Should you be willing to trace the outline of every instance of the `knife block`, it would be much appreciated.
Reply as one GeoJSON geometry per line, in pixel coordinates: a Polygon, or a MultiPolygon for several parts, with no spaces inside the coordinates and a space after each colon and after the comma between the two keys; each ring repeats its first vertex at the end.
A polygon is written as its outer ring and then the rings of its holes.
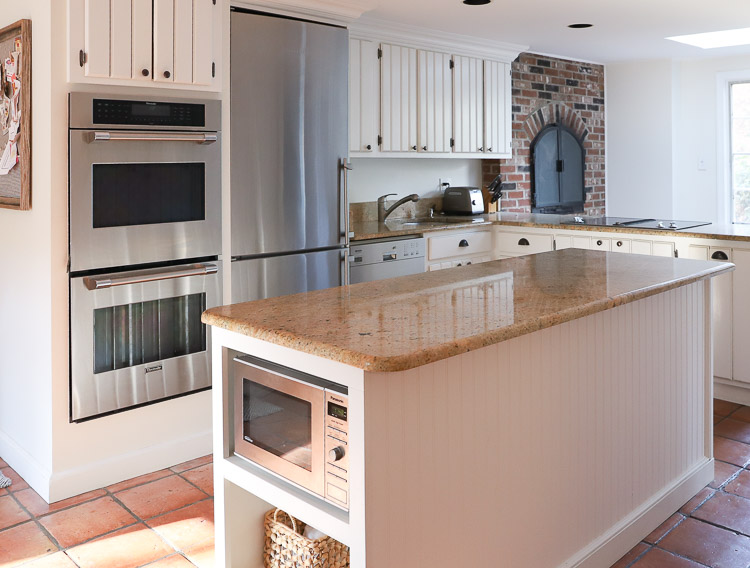
{"type": "Polygon", "coordinates": [[[484,209],[485,213],[492,213],[498,211],[499,201],[497,201],[494,203],[490,203],[491,194],[484,186],[482,189],[482,193],[484,205],[484,209]]]}

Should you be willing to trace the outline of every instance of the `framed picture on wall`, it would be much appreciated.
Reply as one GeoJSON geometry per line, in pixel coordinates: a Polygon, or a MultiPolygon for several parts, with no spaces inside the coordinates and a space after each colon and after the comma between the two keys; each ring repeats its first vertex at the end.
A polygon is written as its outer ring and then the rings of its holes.
{"type": "Polygon", "coordinates": [[[31,20],[21,20],[0,30],[0,207],[24,210],[31,209],[31,20]]]}

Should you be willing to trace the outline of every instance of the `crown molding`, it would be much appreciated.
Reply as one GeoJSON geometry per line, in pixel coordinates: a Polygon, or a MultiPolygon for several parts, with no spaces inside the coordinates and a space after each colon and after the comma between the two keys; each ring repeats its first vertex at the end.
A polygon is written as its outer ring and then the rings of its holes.
{"type": "Polygon", "coordinates": [[[363,16],[359,19],[351,22],[349,26],[351,36],[355,38],[386,42],[392,42],[403,46],[447,52],[457,55],[495,59],[509,62],[515,59],[520,53],[528,50],[529,46],[493,40],[479,39],[474,37],[415,26],[363,16]]]}
{"type": "Polygon", "coordinates": [[[364,13],[374,8],[376,4],[371,0],[231,0],[231,6],[267,12],[286,16],[307,18],[329,23],[348,26],[352,21],[357,19],[364,13]]]}

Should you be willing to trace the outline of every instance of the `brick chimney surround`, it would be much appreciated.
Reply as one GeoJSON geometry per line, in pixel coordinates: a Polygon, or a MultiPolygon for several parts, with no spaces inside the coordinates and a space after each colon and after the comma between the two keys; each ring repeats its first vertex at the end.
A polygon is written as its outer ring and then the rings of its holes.
{"type": "Polygon", "coordinates": [[[585,153],[585,167],[584,176],[585,194],[584,213],[591,215],[603,215],[605,206],[605,123],[604,100],[604,66],[561,59],[523,52],[512,64],[512,138],[513,158],[497,160],[483,160],[483,185],[488,185],[499,173],[503,175],[501,211],[531,213],[531,143],[539,132],[548,124],[560,124],[570,129],[583,145],[585,153]]]}

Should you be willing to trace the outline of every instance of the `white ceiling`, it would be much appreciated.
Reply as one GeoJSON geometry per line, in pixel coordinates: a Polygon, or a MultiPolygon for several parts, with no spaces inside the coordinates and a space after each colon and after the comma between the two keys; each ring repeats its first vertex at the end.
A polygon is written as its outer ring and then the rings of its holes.
{"type": "Polygon", "coordinates": [[[750,46],[706,50],[663,39],[669,36],[750,27],[750,0],[494,0],[487,6],[466,6],[459,0],[373,0],[376,7],[362,16],[362,20],[375,19],[392,21],[421,27],[530,46],[530,51],[601,63],[652,58],[687,58],[750,54],[750,46]],[[576,30],[566,27],[573,23],[592,23],[594,28],[576,30]]]}

